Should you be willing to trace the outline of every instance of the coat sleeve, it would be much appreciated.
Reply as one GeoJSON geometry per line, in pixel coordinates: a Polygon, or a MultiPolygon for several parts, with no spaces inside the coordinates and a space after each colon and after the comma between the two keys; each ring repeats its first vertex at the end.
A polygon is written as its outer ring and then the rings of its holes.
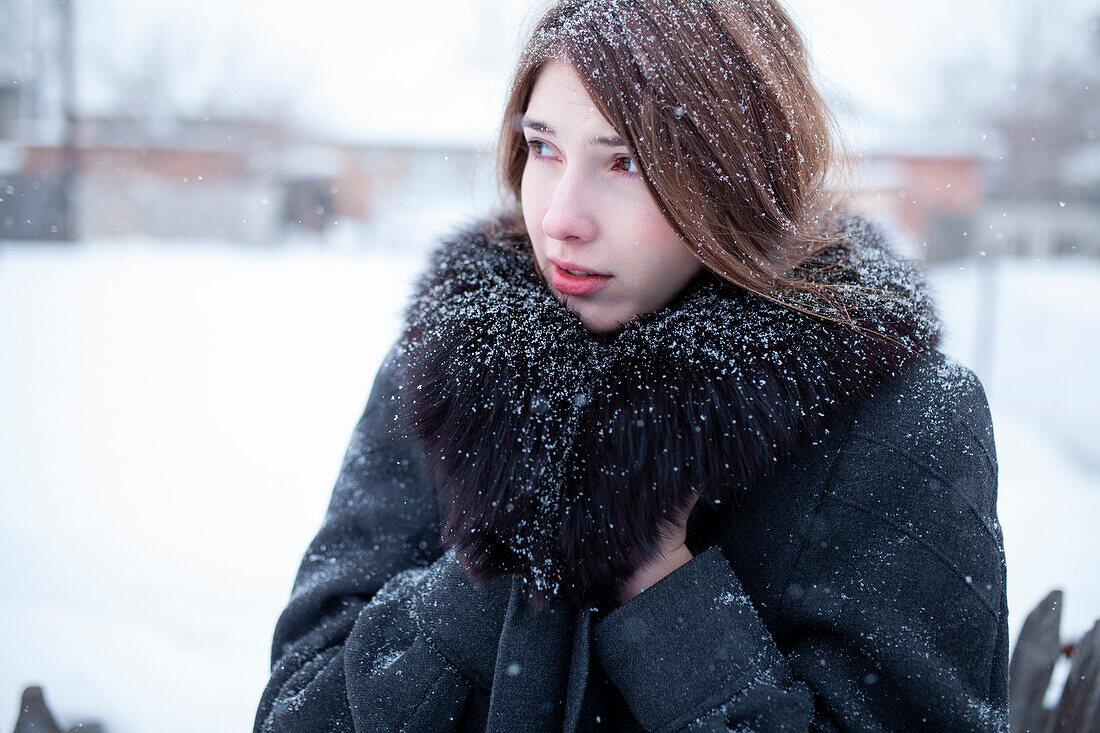
{"type": "Polygon", "coordinates": [[[474,683],[489,687],[509,592],[506,578],[474,586],[452,551],[439,551],[437,508],[428,484],[423,478],[415,443],[398,428],[394,399],[399,385],[391,350],[376,377],[368,403],[351,439],[322,527],[310,545],[300,567],[289,602],[277,624],[273,640],[271,676],[259,704],[255,731],[308,731],[447,730],[455,726],[474,683]]]}
{"type": "Polygon", "coordinates": [[[593,627],[593,651],[639,722],[649,731],[792,731],[857,729],[1007,730],[1007,682],[1008,640],[1003,543],[996,517],[996,466],[987,401],[976,378],[960,368],[920,388],[942,390],[945,376],[955,382],[936,398],[890,391],[858,415],[814,516],[805,525],[800,554],[783,591],[772,635],[719,547],[709,547],[661,581],[609,613],[593,627]]]}

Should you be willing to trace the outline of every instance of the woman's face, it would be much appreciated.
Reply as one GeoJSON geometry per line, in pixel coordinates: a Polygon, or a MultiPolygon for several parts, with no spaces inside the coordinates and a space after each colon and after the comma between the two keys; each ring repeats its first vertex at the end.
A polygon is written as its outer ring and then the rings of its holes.
{"type": "Polygon", "coordinates": [[[571,66],[558,60],[544,67],[536,81],[522,125],[529,151],[521,182],[522,210],[538,268],[558,299],[577,314],[591,331],[613,332],[636,315],[657,311],[682,289],[702,267],[661,215],[624,143],[597,110],[571,66]],[[585,270],[595,275],[572,275],[566,270],[585,270]]]}

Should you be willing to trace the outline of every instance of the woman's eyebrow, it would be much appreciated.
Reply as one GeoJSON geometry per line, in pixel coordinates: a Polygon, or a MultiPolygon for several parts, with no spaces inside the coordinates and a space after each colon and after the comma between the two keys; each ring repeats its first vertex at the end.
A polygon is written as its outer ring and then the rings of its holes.
{"type": "MultiPolygon", "coordinates": [[[[531,129],[552,136],[556,136],[556,131],[546,123],[524,116],[521,121],[521,127],[531,129]]],[[[625,141],[620,136],[596,136],[588,142],[592,144],[607,147],[626,147],[625,141]]]]}

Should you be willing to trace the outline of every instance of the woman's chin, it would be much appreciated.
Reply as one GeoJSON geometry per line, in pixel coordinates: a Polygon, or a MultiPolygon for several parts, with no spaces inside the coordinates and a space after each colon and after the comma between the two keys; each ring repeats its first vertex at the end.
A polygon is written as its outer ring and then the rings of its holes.
{"type": "Polygon", "coordinates": [[[612,334],[620,330],[633,316],[631,312],[622,313],[622,303],[617,311],[611,303],[601,301],[596,294],[585,296],[571,296],[551,288],[556,299],[569,310],[576,314],[590,332],[603,335],[612,334]]]}
{"type": "Polygon", "coordinates": [[[612,334],[622,329],[628,319],[622,320],[606,313],[591,313],[590,309],[582,310],[570,307],[578,315],[589,331],[602,335],[607,335],[612,334]]]}

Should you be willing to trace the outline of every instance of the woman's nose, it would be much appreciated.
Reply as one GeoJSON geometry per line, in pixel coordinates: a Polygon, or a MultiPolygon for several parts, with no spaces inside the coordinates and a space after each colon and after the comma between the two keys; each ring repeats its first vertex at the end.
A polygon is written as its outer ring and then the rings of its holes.
{"type": "Polygon", "coordinates": [[[542,222],[544,235],[557,241],[588,241],[594,238],[596,233],[596,224],[592,211],[593,203],[593,195],[579,178],[566,173],[559,180],[553,190],[551,200],[542,222]]]}

